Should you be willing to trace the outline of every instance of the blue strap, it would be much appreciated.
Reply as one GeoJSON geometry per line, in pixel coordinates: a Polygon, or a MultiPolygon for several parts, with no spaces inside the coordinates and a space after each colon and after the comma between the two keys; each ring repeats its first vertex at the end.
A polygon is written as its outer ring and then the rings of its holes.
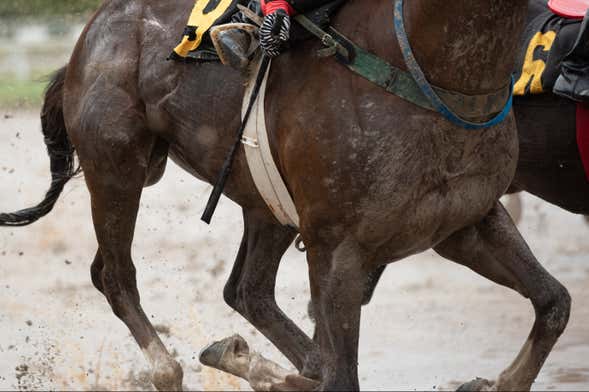
{"type": "Polygon", "coordinates": [[[430,101],[436,110],[451,122],[461,127],[474,130],[488,128],[496,125],[502,122],[511,111],[513,100],[513,95],[514,79],[512,75],[511,81],[510,92],[509,98],[503,110],[494,118],[484,123],[475,123],[462,119],[457,115],[443,102],[427,80],[423,72],[415,58],[409,42],[405,27],[403,14],[403,0],[396,0],[394,10],[394,22],[396,33],[405,62],[411,74],[424,94],[430,101]]]}

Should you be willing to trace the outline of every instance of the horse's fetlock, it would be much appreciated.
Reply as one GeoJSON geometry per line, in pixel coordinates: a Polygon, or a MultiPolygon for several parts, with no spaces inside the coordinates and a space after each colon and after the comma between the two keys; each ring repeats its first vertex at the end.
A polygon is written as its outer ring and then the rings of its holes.
{"type": "Polygon", "coordinates": [[[182,368],[178,362],[170,358],[163,361],[159,362],[154,366],[152,376],[152,382],[157,389],[161,391],[176,391],[182,389],[183,372],[182,368]]]}

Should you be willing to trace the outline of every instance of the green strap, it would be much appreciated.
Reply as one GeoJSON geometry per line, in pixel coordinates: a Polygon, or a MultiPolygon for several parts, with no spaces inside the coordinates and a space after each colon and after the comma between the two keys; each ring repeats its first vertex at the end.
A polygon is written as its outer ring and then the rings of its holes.
{"type": "Polygon", "coordinates": [[[357,74],[377,85],[383,88],[388,92],[396,95],[423,108],[430,110],[435,110],[428,100],[424,95],[410,74],[392,65],[358,46],[331,27],[328,32],[323,30],[304,15],[300,14],[295,17],[296,21],[311,33],[320,39],[323,44],[331,50],[330,54],[339,54],[338,58],[341,63],[357,74]]]}
{"type": "Polygon", "coordinates": [[[344,64],[351,70],[370,81],[382,87],[388,92],[396,95],[416,105],[429,110],[434,110],[434,108],[409,73],[391,65],[378,57],[354,45],[354,51],[355,55],[349,64],[344,64]]]}
{"type": "MultiPolygon", "coordinates": [[[[430,101],[424,94],[410,73],[392,65],[384,60],[360,47],[331,27],[326,31],[322,29],[307,17],[301,14],[294,18],[301,26],[320,39],[327,48],[318,52],[320,54],[335,55],[339,62],[360,76],[383,88],[388,92],[427,110],[436,111],[430,101]]],[[[479,121],[500,112],[504,107],[510,92],[509,86],[488,94],[476,95],[468,95],[433,86],[434,90],[440,97],[455,113],[468,120],[479,121]]]]}

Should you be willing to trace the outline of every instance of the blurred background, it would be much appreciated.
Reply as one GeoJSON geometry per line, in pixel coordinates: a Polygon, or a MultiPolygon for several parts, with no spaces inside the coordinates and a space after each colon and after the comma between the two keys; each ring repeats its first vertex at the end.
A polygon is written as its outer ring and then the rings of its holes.
{"type": "Polygon", "coordinates": [[[49,74],[66,63],[77,38],[89,16],[99,6],[100,0],[0,0],[0,107],[32,107],[41,103],[41,95],[49,74]]]}

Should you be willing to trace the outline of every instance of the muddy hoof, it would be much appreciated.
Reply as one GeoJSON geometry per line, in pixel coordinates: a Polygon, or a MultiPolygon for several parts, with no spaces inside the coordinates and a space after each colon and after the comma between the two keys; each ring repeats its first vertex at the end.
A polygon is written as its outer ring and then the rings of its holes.
{"type": "Polygon", "coordinates": [[[222,343],[222,341],[216,341],[203,348],[199,355],[199,360],[203,365],[211,367],[215,367],[218,365],[222,358],[226,348],[222,343]]]}
{"type": "Polygon", "coordinates": [[[234,335],[223,340],[214,342],[203,349],[199,355],[199,360],[203,365],[217,368],[228,355],[243,355],[249,353],[249,347],[246,341],[240,335],[234,335]]]}
{"type": "Polygon", "coordinates": [[[168,360],[156,365],[152,373],[152,382],[158,391],[182,391],[183,370],[177,362],[173,360],[168,360]]]}
{"type": "Polygon", "coordinates": [[[494,383],[485,379],[481,378],[476,378],[476,379],[462,385],[457,389],[457,392],[476,391],[492,391],[493,389],[494,383]]]}
{"type": "Polygon", "coordinates": [[[211,367],[233,374],[233,375],[247,379],[248,371],[251,359],[250,358],[249,347],[246,341],[240,335],[234,335],[223,340],[215,342],[204,348],[199,355],[199,360],[203,365],[211,367]]]}
{"type": "Polygon", "coordinates": [[[272,383],[270,390],[280,392],[303,391],[315,391],[320,386],[320,382],[318,381],[307,378],[300,375],[293,374],[285,377],[284,381],[277,383],[272,383]]]}

